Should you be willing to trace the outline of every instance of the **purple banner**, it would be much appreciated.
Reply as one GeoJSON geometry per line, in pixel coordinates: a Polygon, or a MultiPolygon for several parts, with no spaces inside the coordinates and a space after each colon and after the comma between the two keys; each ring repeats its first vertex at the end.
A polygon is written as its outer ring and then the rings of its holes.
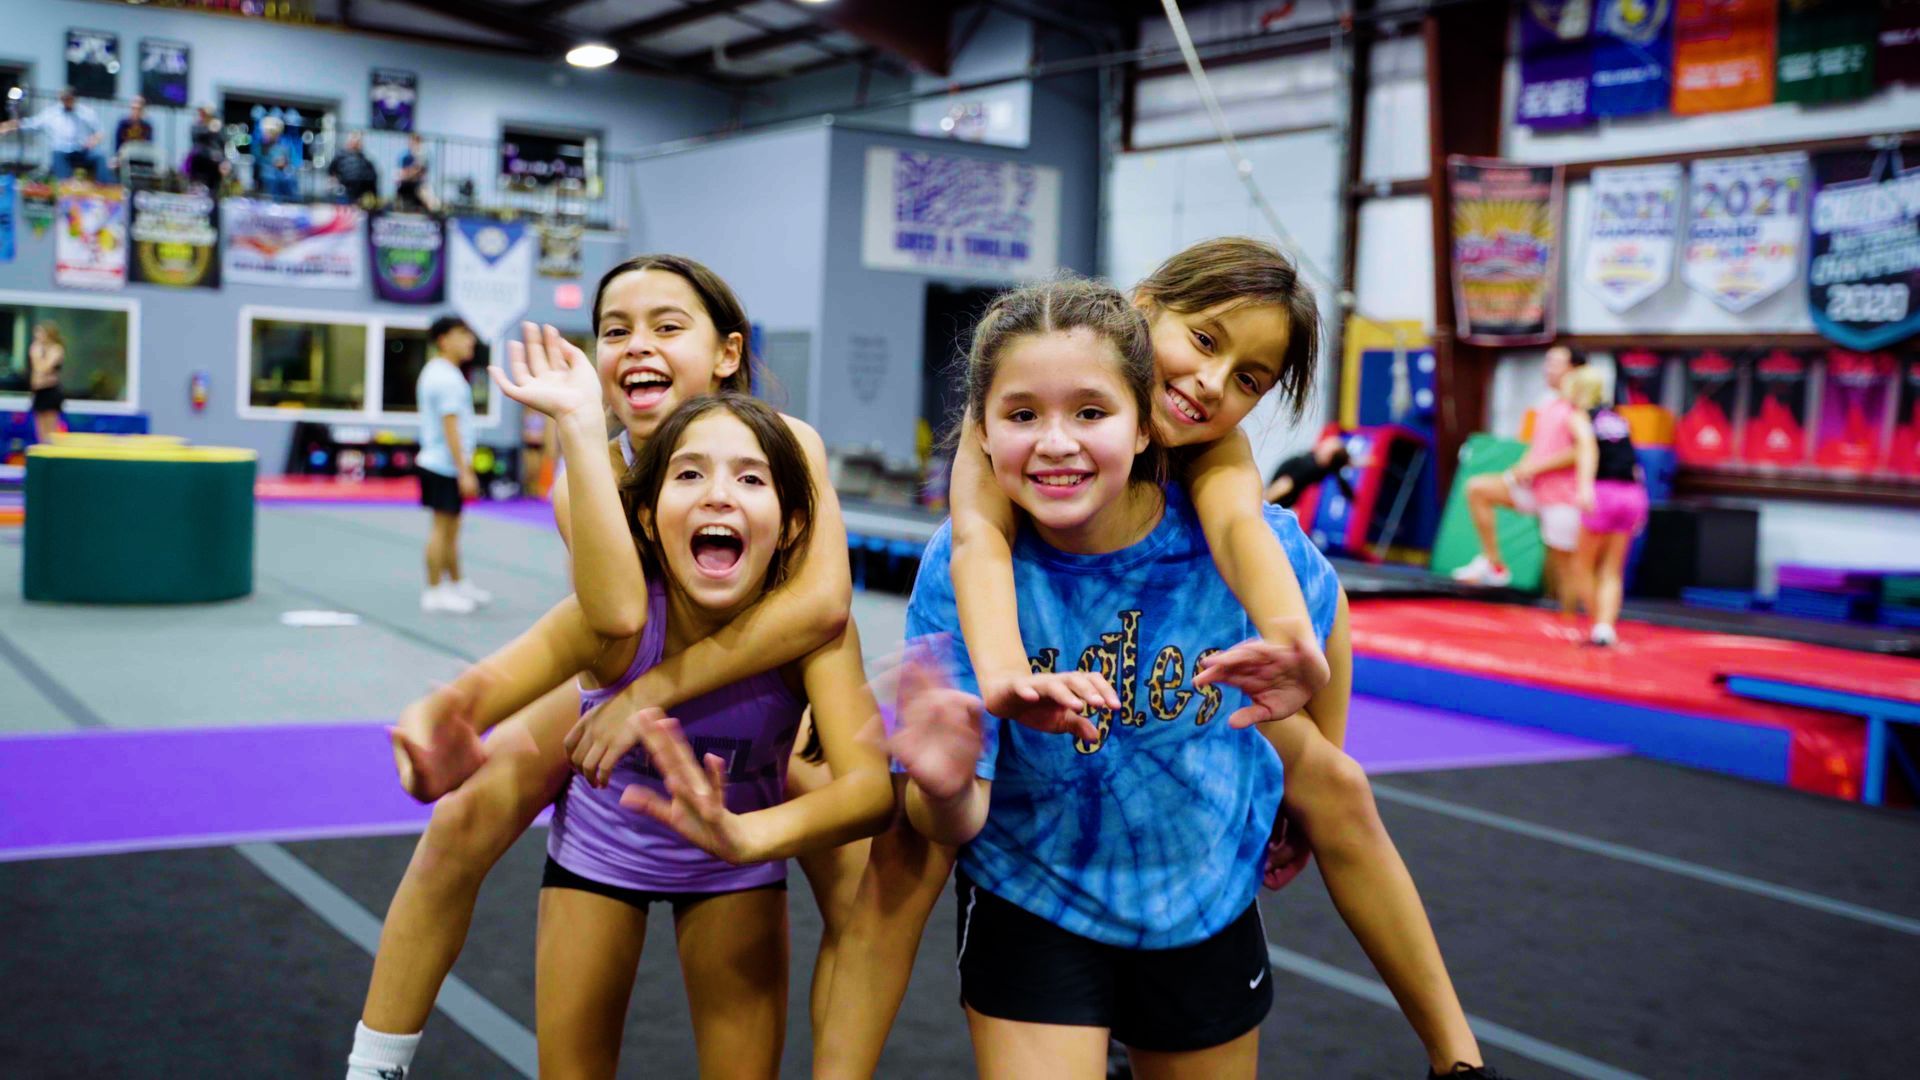
{"type": "Polygon", "coordinates": [[[1920,332],[1920,227],[1920,168],[1907,170],[1897,149],[1877,151],[1837,151],[1811,156],[1812,196],[1809,230],[1808,294],[1812,320],[1821,335],[1848,348],[1863,351],[1877,350],[1920,332]]]}
{"type": "Polygon", "coordinates": [[[446,266],[443,229],[439,218],[423,214],[392,212],[372,214],[368,234],[373,272],[374,293],[378,299],[407,304],[437,304],[443,302],[446,266]]]}
{"type": "MultiPolygon", "coordinates": [[[[1516,124],[1539,130],[1555,130],[1589,125],[1593,118],[1590,96],[1594,62],[1587,35],[1587,20],[1583,9],[1575,19],[1571,11],[1554,12],[1537,10],[1548,5],[1525,4],[1520,7],[1521,85],[1516,107],[1516,124]]],[[[1586,7],[1576,0],[1562,8],[1586,7]]]]}
{"type": "Polygon", "coordinates": [[[1667,110],[1671,94],[1672,42],[1672,6],[1670,0],[1602,0],[1593,29],[1592,68],[1590,102],[1594,116],[1620,116],[1667,110]]]}

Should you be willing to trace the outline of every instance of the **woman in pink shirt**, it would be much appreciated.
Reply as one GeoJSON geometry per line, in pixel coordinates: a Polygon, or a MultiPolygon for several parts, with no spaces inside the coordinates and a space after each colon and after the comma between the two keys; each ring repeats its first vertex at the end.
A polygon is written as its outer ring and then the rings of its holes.
{"type": "Polygon", "coordinates": [[[1512,577],[1502,558],[1496,528],[1495,510],[1502,507],[1539,518],[1541,537],[1546,548],[1548,581],[1555,588],[1568,579],[1569,562],[1580,541],[1580,516],[1575,461],[1574,406],[1558,393],[1562,380],[1572,368],[1583,366],[1586,358],[1564,344],[1547,349],[1544,375],[1554,397],[1537,408],[1531,442],[1525,457],[1512,469],[1500,475],[1487,474],[1471,478],[1468,487],[1468,502],[1483,551],[1451,575],[1457,580],[1473,584],[1506,586],[1512,577]]]}

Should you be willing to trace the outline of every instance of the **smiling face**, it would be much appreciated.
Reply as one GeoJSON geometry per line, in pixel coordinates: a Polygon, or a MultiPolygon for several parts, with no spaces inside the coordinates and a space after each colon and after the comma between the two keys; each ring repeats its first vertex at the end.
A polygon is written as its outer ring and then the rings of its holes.
{"type": "Polygon", "coordinates": [[[705,617],[696,621],[710,624],[733,616],[763,593],[770,564],[781,546],[785,517],[767,454],[755,434],[741,419],[724,410],[713,410],[688,424],[670,455],[650,519],[642,522],[654,538],[678,596],[705,617]]]}
{"type": "Polygon", "coordinates": [[[1009,343],[999,357],[982,414],[982,440],[998,485],[1031,519],[1045,541],[1062,550],[1080,552],[1114,551],[1133,540],[1125,499],[1135,458],[1150,442],[1113,344],[1086,328],[1026,335],[1009,343]]]}
{"type": "Polygon", "coordinates": [[[1549,348],[1545,354],[1544,377],[1550,389],[1559,390],[1563,379],[1572,368],[1572,350],[1565,346],[1557,345],[1549,348]]]}
{"type": "Polygon", "coordinates": [[[607,401],[635,444],[651,436],[665,417],[683,400],[714,391],[740,366],[744,342],[738,333],[721,338],[694,288],[680,275],[657,268],[622,274],[606,285],[602,298],[597,336],[597,363],[607,401]]]}
{"type": "Polygon", "coordinates": [[[1174,447],[1214,442],[1235,428],[1278,379],[1291,335],[1291,322],[1285,309],[1278,305],[1228,301],[1194,312],[1177,311],[1144,298],[1138,302],[1149,319],[1157,377],[1154,400],[1154,430],[1164,446],[1174,447]]]}

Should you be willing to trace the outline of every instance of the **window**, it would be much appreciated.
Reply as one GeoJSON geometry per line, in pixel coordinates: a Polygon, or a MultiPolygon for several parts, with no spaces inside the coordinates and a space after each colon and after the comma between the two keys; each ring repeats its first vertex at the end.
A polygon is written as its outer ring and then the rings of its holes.
{"type": "Polygon", "coordinates": [[[503,128],[500,144],[500,176],[511,187],[531,188],[561,185],[570,189],[597,192],[600,182],[600,139],[596,134],[536,129],[509,125],[503,128]]]}
{"type": "Polygon", "coordinates": [[[23,293],[0,292],[0,408],[22,409],[29,390],[29,350],[34,326],[49,322],[59,333],[65,352],[61,382],[71,410],[79,412],[131,412],[137,408],[138,362],[138,303],[130,300],[23,293]]]}
{"type": "MultiPolygon", "coordinates": [[[[429,346],[426,327],[404,327],[389,325],[385,328],[383,349],[382,408],[387,413],[417,413],[416,385],[419,375],[427,361],[429,346]]],[[[477,343],[473,360],[463,367],[473,388],[474,407],[477,415],[485,415],[489,412],[492,383],[483,370],[491,361],[488,345],[477,343]]]]}
{"type": "Polygon", "coordinates": [[[0,62],[0,109],[8,109],[7,118],[14,118],[14,113],[10,110],[17,110],[24,117],[30,81],[27,67],[21,64],[8,62],[0,62]]]}
{"type": "MultiPolygon", "coordinates": [[[[253,419],[293,419],[366,423],[411,423],[417,411],[415,384],[428,353],[427,320],[415,317],[246,306],[239,317],[239,377],[246,391],[238,405],[241,417],[253,419]]],[[[483,367],[489,362],[488,348],[481,344],[466,370],[474,391],[475,412],[482,428],[496,424],[498,406],[483,367]]]]}
{"type": "Polygon", "coordinates": [[[250,157],[254,140],[258,137],[260,121],[269,116],[277,117],[285,124],[286,136],[295,140],[301,148],[301,161],[312,160],[332,144],[336,107],[334,103],[309,99],[290,98],[278,95],[243,92],[228,92],[223,95],[221,117],[227,129],[229,142],[238,154],[250,157]]]}

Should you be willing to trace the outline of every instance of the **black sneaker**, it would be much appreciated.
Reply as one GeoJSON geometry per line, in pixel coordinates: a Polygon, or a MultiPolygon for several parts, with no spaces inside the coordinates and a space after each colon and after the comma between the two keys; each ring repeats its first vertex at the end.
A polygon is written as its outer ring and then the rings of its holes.
{"type": "Polygon", "coordinates": [[[1429,1080],[1509,1080],[1488,1065],[1475,1066],[1462,1062],[1457,1062],[1446,1073],[1440,1073],[1429,1070],[1427,1076],[1429,1080]]]}

